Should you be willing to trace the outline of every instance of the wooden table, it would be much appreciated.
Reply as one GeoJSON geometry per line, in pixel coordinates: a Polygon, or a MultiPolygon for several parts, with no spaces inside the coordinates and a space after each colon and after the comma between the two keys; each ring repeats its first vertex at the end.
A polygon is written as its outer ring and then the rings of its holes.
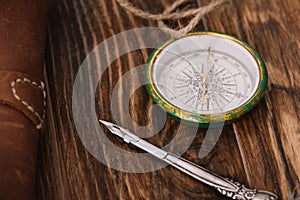
{"type": "MultiPolygon", "coordinates": [[[[49,93],[47,130],[41,138],[40,145],[38,179],[38,198],[43,199],[157,199],[226,199],[215,190],[179,172],[170,166],[153,172],[136,174],[122,172],[106,166],[93,157],[86,149],[78,136],[74,125],[72,113],[72,91],[75,78],[81,64],[85,58],[99,43],[116,34],[133,28],[155,26],[155,22],[138,18],[126,12],[113,0],[62,0],[52,4],[50,11],[46,57],[46,77],[49,93]]],[[[291,195],[300,196],[300,70],[300,0],[239,0],[232,3],[231,7],[217,10],[206,16],[205,20],[209,30],[228,33],[239,37],[246,41],[260,53],[266,63],[269,74],[269,83],[265,98],[255,109],[233,124],[225,127],[217,144],[205,158],[199,159],[198,154],[207,130],[199,128],[191,146],[182,156],[206,168],[225,177],[231,178],[252,187],[271,191],[277,194],[283,199],[292,199],[291,195]]],[[[145,63],[151,50],[143,49],[125,55],[110,65],[103,75],[97,95],[97,110],[103,119],[113,121],[109,105],[111,94],[121,76],[134,67],[145,63]]],[[[146,125],[152,119],[148,109],[154,104],[143,86],[131,96],[130,111],[132,120],[141,125],[146,125]]],[[[178,121],[168,117],[167,122],[159,134],[148,139],[153,143],[162,147],[172,140],[179,125],[178,121]]],[[[153,13],[161,12],[172,2],[167,0],[148,1],[132,0],[133,5],[153,13]]],[[[107,130],[105,132],[114,144],[132,152],[132,149],[109,134],[107,130]]],[[[203,20],[197,29],[203,29],[203,20]]],[[[188,133],[191,128],[186,125],[185,129],[188,133]]],[[[175,27],[177,22],[169,22],[175,27]]]]}

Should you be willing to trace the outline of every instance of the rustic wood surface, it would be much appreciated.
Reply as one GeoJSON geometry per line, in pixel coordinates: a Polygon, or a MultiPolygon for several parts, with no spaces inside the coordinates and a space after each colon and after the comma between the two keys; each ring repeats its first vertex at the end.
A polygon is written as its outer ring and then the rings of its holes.
{"type": "MultiPolygon", "coordinates": [[[[39,199],[157,199],[227,199],[213,189],[179,172],[170,166],[157,171],[139,174],[119,172],[102,164],[89,153],[82,144],[76,132],[72,115],[72,88],[79,67],[88,53],[102,41],[120,32],[138,27],[155,26],[155,22],[138,18],[126,12],[113,0],[64,0],[53,3],[50,10],[46,56],[46,76],[49,92],[47,129],[40,140],[39,167],[37,187],[39,199]]],[[[240,0],[233,1],[232,5],[209,14],[199,25],[198,30],[207,27],[211,30],[235,35],[245,40],[259,52],[265,61],[269,72],[269,83],[265,98],[255,109],[232,125],[225,127],[219,141],[213,150],[203,160],[197,156],[206,133],[206,129],[199,129],[193,143],[183,157],[199,164],[210,170],[238,181],[252,187],[271,191],[279,195],[282,199],[287,200],[300,195],[300,69],[300,0],[240,0]]],[[[103,119],[113,121],[110,110],[110,99],[113,88],[124,73],[137,66],[145,63],[150,51],[145,49],[129,53],[114,62],[103,75],[98,96],[97,108],[103,119]]],[[[132,119],[140,125],[146,125],[152,119],[148,112],[153,103],[143,86],[131,98],[130,111],[132,119]]],[[[150,141],[159,146],[167,145],[180,124],[169,116],[166,125],[157,136],[151,137],[150,141]]],[[[133,4],[145,10],[158,13],[172,2],[168,0],[146,1],[132,0],[133,4]]],[[[115,144],[130,151],[129,147],[113,137],[109,137],[115,144]]],[[[190,127],[186,126],[185,130],[189,132],[190,127]]],[[[175,28],[177,23],[170,22],[175,28]]],[[[201,1],[203,6],[208,2],[201,1]]]]}

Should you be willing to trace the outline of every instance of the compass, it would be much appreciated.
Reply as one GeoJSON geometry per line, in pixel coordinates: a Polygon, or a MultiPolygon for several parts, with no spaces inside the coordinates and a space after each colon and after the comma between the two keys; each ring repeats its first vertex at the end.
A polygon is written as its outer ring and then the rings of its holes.
{"type": "Polygon", "coordinates": [[[171,115],[182,120],[197,123],[201,126],[207,126],[211,123],[218,123],[222,122],[229,123],[251,110],[262,99],[267,86],[268,77],[266,68],[264,63],[260,56],[245,42],[233,36],[221,33],[211,32],[194,32],[180,38],[174,40],[170,40],[155,50],[148,59],[145,72],[146,86],[149,93],[156,103],[158,104],[171,115]]]}

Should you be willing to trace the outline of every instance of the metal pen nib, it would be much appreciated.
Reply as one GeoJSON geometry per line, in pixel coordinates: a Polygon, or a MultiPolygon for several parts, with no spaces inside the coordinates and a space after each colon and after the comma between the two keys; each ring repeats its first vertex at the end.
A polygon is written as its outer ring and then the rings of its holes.
{"type": "Polygon", "coordinates": [[[169,164],[192,177],[204,183],[213,187],[217,190],[224,195],[233,199],[246,200],[275,200],[279,198],[277,196],[270,192],[253,189],[248,189],[243,185],[237,182],[231,181],[211,172],[204,168],[180,157],[161,149],[142,139],[137,136],[129,131],[112,123],[101,120],[98,121],[103,124],[114,134],[122,138],[125,142],[130,143],[138,147],[169,164]]]}
{"type": "MultiPolygon", "coordinates": [[[[135,144],[134,142],[137,142],[141,140],[139,137],[125,129],[114,124],[106,121],[100,120],[99,121],[103,124],[114,134],[122,138],[126,143],[130,143],[135,144]]],[[[141,148],[143,149],[144,148],[140,147],[141,148]]]]}

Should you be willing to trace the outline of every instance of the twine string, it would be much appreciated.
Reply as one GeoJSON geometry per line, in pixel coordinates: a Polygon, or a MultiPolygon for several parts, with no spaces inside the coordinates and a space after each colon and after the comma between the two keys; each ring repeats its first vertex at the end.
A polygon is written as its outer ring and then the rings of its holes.
{"type": "MultiPolygon", "coordinates": [[[[203,16],[202,21],[204,28],[204,30],[208,31],[208,26],[206,17],[204,17],[203,16]]],[[[202,5],[201,0],[196,0],[198,8],[199,7],[203,6],[202,5]]]]}
{"type": "MultiPolygon", "coordinates": [[[[176,1],[170,6],[165,9],[163,13],[164,14],[166,15],[169,14],[174,11],[180,6],[189,1],[190,0],[178,0],[176,1]]],[[[176,30],[175,30],[168,28],[168,27],[162,20],[158,20],[158,25],[160,28],[164,28],[165,29],[169,32],[171,32],[172,35],[176,34],[176,30]]]]}
{"type": "Polygon", "coordinates": [[[177,9],[177,8],[185,3],[189,2],[191,0],[178,0],[176,1],[172,4],[172,5],[168,7],[164,10],[164,14],[168,14],[172,12],[177,9]]]}
{"type": "Polygon", "coordinates": [[[214,10],[218,9],[218,8],[230,3],[230,0],[215,0],[211,1],[208,5],[197,8],[191,9],[185,11],[181,11],[175,12],[178,7],[188,2],[190,0],[179,0],[175,1],[172,5],[166,8],[163,13],[157,14],[153,14],[142,10],[137,8],[130,3],[126,0],[116,0],[122,8],[136,16],[146,19],[157,20],[159,28],[164,28],[165,31],[169,33],[174,37],[179,37],[193,30],[197,25],[202,18],[209,13],[214,10]],[[187,25],[179,30],[175,30],[168,27],[162,20],[176,20],[181,19],[188,17],[193,17],[187,25]]]}

